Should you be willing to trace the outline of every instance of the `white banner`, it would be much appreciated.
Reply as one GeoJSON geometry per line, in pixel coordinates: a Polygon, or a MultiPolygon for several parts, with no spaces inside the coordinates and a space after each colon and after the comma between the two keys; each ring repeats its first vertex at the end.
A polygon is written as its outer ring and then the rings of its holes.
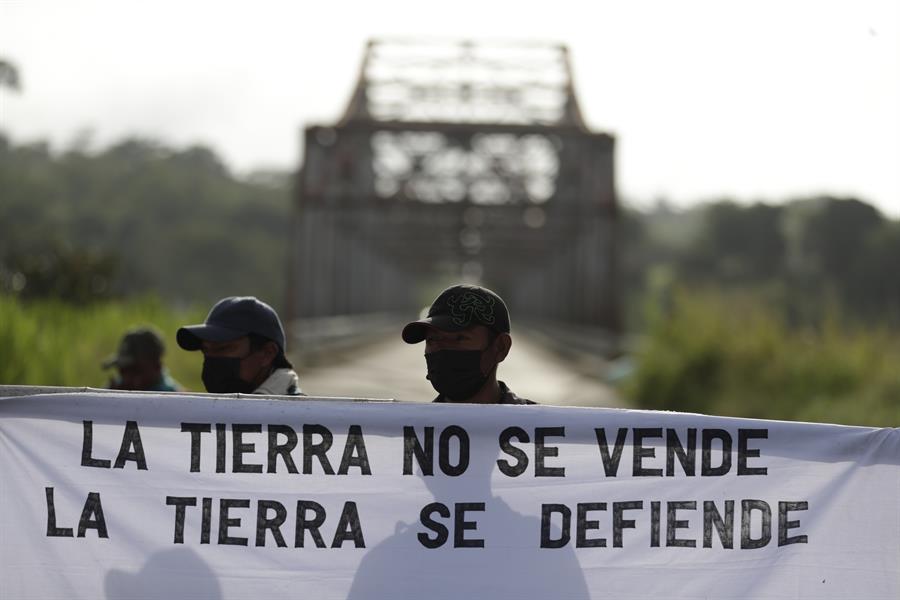
{"type": "Polygon", "coordinates": [[[292,401],[167,394],[77,393],[0,398],[0,597],[12,599],[93,598],[530,599],[808,599],[898,600],[900,592],[900,430],[722,418],[678,413],[530,406],[461,406],[315,400],[292,401]]]}

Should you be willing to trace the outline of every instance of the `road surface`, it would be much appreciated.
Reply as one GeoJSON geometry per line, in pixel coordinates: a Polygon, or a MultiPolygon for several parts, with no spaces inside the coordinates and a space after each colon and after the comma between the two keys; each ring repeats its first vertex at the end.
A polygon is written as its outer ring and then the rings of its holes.
{"type": "MultiPolygon", "coordinates": [[[[425,376],[425,362],[423,356],[423,344],[411,345],[403,343],[398,334],[375,340],[349,351],[318,357],[313,364],[297,365],[303,391],[310,396],[334,396],[364,398],[389,398],[402,401],[430,402],[436,394],[425,376]]],[[[581,370],[573,369],[570,362],[547,350],[524,335],[515,335],[510,355],[498,368],[499,379],[505,381],[516,394],[542,404],[580,406],[623,407],[623,403],[615,391],[598,378],[588,376],[581,370]]]]}

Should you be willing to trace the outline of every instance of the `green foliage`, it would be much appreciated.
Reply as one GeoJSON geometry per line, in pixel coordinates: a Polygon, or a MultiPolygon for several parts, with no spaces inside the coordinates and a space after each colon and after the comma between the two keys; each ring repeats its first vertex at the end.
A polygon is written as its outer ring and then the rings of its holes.
{"type": "MultiPolygon", "coordinates": [[[[780,300],[791,313],[791,323],[821,323],[827,303],[837,300],[854,319],[863,319],[874,325],[889,323],[900,326],[900,265],[900,223],[887,219],[872,206],[855,199],[824,196],[793,200],[782,205],[756,204],[744,206],[724,199],[677,213],[662,206],[649,213],[626,213],[624,227],[623,280],[628,298],[641,298],[652,285],[653,273],[662,267],[671,272],[673,280],[692,285],[735,291],[751,288],[777,290],[780,300]]],[[[629,324],[642,328],[642,315],[630,314],[629,324]]]]}
{"type": "Polygon", "coordinates": [[[884,224],[885,220],[874,207],[854,199],[820,198],[796,205],[795,211],[801,214],[801,222],[794,231],[793,248],[804,258],[805,265],[816,273],[832,281],[846,282],[855,268],[859,265],[861,252],[867,242],[884,224]]]}
{"type": "Polygon", "coordinates": [[[13,293],[25,298],[61,298],[77,304],[82,304],[110,297],[110,285],[115,275],[117,264],[115,257],[103,252],[69,248],[53,240],[41,251],[20,254],[14,251],[8,254],[4,264],[0,263],[0,293],[13,293]]]}
{"type": "Polygon", "coordinates": [[[150,140],[130,139],[91,154],[82,145],[61,154],[51,152],[45,144],[13,145],[0,134],[0,270],[9,283],[18,272],[14,286],[8,283],[5,290],[33,297],[41,296],[80,300],[68,291],[91,289],[98,280],[94,271],[63,290],[44,285],[48,277],[26,272],[31,257],[60,255],[59,248],[68,256],[108,258],[116,268],[98,277],[107,280],[104,295],[128,296],[152,293],[177,304],[209,304],[226,295],[255,294],[278,307],[284,295],[290,206],[288,179],[271,174],[263,180],[234,178],[212,150],[202,147],[172,149],[150,140]]]}
{"type": "Polygon", "coordinates": [[[703,228],[691,246],[689,256],[695,270],[704,274],[708,278],[714,277],[726,282],[738,281],[742,282],[766,280],[783,272],[785,241],[780,230],[781,207],[760,204],[744,207],[725,201],[708,206],[704,212],[703,228]]]}
{"type": "Polygon", "coordinates": [[[641,408],[772,419],[831,422],[859,425],[900,426],[900,331],[841,325],[841,315],[832,309],[820,328],[789,328],[770,304],[751,294],[675,291],[672,298],[652,315],[638,358],[637,370],[627,385],[626,394],[641,408]]]}
{"type": "Polygon", "coordinates": [[[200,378],[201,359],[198,353],[182,351],[175,342],[175,333],[180,326],[204,321],[206,310],[175,311],[168,308],[156,298],[146,297],[124,302],[98,302],[85,306],[76,306],[53,299],[24,302],[8,295],[0,295],[0,384],[9,385],[82,386],[105,387],[111,372],[102,370],[101,361],[115,353],[123,332],[135,326],[153,324],[164,334],[167,351],[164,360],[172,375],[188,390],[203,391],[200,378]]]}

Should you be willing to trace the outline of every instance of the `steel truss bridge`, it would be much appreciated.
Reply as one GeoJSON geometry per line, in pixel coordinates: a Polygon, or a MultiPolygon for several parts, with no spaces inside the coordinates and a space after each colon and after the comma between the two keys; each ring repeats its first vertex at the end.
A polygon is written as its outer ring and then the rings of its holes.
{"type": "Polygon", "coordinates": [[[614,138],[607,133],[593,132],[586,126],[577,100],[567,48],[556,44],[402,40],[372,40],[367,46],[354,91],[343,115],[336,124],[305,128],[303,161],[295,187],[288,312],[290,322],[322,322],[332,317],[399,313],[415,316],[442,285],[463,280],[479,282],[499,292],[509,304],[513,320],[552,323],[615,335],[620,329],[617,275],[617,200],[614,176],[614,138]]]}

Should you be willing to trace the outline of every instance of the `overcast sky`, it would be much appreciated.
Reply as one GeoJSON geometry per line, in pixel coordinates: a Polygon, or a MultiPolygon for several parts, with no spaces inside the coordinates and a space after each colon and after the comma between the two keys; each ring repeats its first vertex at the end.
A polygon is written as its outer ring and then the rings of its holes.
{"type": "Polygon", "coordinates": [[[851,194],[874,203],[891,216],[900,217],[900,5],[897,0],[610,1],[423,1],[339,2],[187,0],[0,0],[0,55],[20,67],[23,89],[19,95],[0,89],[0,125],[17,143],[49,138],[56,148],[66,147],[81,131],[91,130],[98,147],[130,134],[149,136],[175,145],[210,144],[236,170],[297,167],[301,128],[307,124],[332,122],[345,109],[368,37],[425,36],[557,41],[570,46],[582,109],[592,129],[616,135],[619,192],[625,199],[646,206],[662,196],[680,205],[723,196],[774,201],[815,193],[851,194]]]}

